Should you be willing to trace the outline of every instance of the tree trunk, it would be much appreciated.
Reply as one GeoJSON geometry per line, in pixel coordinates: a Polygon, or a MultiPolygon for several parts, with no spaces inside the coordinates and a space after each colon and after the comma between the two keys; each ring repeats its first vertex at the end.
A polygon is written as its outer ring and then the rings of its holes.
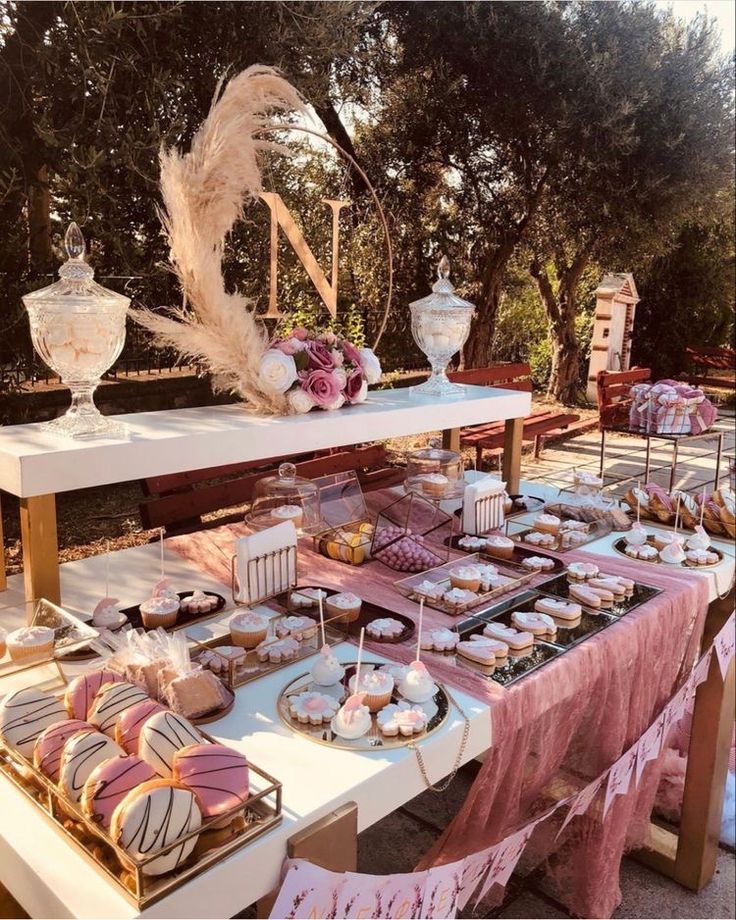
{"type": "Polygon", "coordinates": [[[490,365],[495,329],[495,324],[500,302],[501,290],[501,277],[499,272],[496,282],[488,288],[483,297],[477,305],[476,314],[471,326],[471,330],[463,352],[463,358],[464,366],[470,368],[486,367],[490,365]]]}
{"type": "Polygon", "coordinates": [[[47,273],[51,270],[53,256],[51,242],[50,213],[50,195],[48,177],[48,169],[44,164],[36,172],[35,180],[28,187],[28,222],[30,263],[32,272],[39,275],[47,273]]]}
{"type": "Polygon", "coordinates": [[[575,315],[574,310],[571,315],[571,322],[564,322],[559,325],[552,325],[550,331],[552,343],[552,366],[548,388],[548,393],[565,405],[574,405],[577,400],[577,393],[579,386],[579,374],[580,368],[579,347],[575,327],[575,315]]]}

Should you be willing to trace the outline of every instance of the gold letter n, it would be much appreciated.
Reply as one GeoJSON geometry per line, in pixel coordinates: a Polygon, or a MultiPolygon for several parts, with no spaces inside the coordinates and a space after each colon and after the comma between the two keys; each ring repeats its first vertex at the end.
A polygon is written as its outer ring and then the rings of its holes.
{"type": "Polygon", "coordinates": [[[339,211],[351,202],[344,200],[321,199],[332,211],[332,275],[330,283],[313,254],[300,230],[279,194],[270,192],[260,194],[261,199],[268,205],[271,215],[270,258],[270,285],[269,308],[262,318],[278,318],[283,315],[278,310],[278,228],[281,227],[332,317],[336,318],[337,308],[339,229],[339,211]]]}

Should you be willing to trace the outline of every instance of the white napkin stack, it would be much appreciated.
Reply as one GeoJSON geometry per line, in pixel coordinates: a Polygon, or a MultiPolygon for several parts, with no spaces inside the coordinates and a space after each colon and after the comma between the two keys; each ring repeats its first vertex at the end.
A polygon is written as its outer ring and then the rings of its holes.
{"type": "Polygon", "coordinates": [[[238,581],[236,599],[243,604],[253,604],[262,599],[286,590],[296,583],[297,532],[292,521],[286,521],[272,527],[238,539],[236,543],[236,572],[238,581]],[[276,556],[267,555],[283,549],[284,552],[276,556]],[[293,547],[293,552],[286,552],[288,547],[293,547]],[[249,570],[251,591],[249,593],[249,570]]]}
{"type": "Polygon", "coordinates": [[[464,493],[462,517],[462,529],[465,534],[483,533],[501,528],[504,523],[504,492],[506,483],[491,476],[486,476],[466,485],[464,493]],[[476,504],[479,500],[491,497],[495,499],[484,504],[478,518],[478,525],[476,529],[476,504]]]}

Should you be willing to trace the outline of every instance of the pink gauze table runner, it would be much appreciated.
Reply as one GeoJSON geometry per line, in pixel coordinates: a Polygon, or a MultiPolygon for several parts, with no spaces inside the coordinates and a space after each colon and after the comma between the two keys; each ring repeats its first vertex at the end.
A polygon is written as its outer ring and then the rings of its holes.
{"type": "MultiPolygon", "coordinates": [[[[437,678],[488,703],[493,724],[493,743],[463,806],[419,868],[451,861],[489,846],[553,804],[555,795],[573,793],[612,764],[646,729],[688,673],[696,655],[707,608],[707,581],[683,571],[578,552],[563,555],[566,562],[576,559],[595,562],[606,572],[625,575],[663,589],[661,594],[507,689],[437,656],[431,656],[431,671],[437,678]]],[[[591,917],[610,917],[620,900],[619,864],[625,850],[643,843],[659,779],[659,761],[648,764],[637,791],[616,798],[604,823],[595,801],[587,813],[574,819],[556,841],[555,836],[566,811],[539,826],[526,850],[522,867],[542,867],[546,888],[574,914],[591,917]]],[[[416,619],[418,606],[397,593],[392,584],[401,576],[376,561],[355,569],[313,553],[310,540],[300,544],[299,581],[350,590],[379,605],[416,619]]],[[[168,539],[167,545],[209,575],[228,585],[235,539],[247,531],[240,524],[168,539]]],[[[368,643],[367,648],[404,664],[414,658],[414,647],[368,643]]],[[[452,625],[453,618],[425,607],[425,625],[452,625]]],[[[368,496],[369,504],[380,507],[392,498],[378,491],[368,496]]]]}

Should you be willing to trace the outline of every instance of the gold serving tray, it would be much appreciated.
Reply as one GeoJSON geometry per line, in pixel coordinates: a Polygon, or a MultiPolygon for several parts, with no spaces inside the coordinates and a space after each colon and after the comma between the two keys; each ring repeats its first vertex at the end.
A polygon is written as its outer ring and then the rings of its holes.
{"type": "MultiPolygon", "coordinates": [[[[631,561],[664,566],[666,568],[672,568],[676,569],[679,567],[686,568],[695,571],[712,569],[723,561],[724,555],[721,551],[711,545],[707,550],[719,556],[718,562],[705,565],[699,565],[692,563],[687,560],[675,565],[663,562],[659,557],[651,559],[641,559],[628,556],[625,550],[627,545],[624,537],[614,540],[612,546],[615,552],[631,561]]],[[[648,545],[655,546],[653,539],[651,537],[647,540],[648,545]]]]}
{"type": "MultiPolygon", "coordinates": [[[[244,805],[239,805],[217,817],[203,822],[202,827],[143,859],[136,859],[116,844],[105,830],[82,814],[62,793],[59,788],[35,768],[33,763],[0,741],[0,774],[15,785],[98,872],[114,884],[132,904],[141,910],[173,892],[223,858],[248,844],[278,824],[282,818],[282,783],[249,761],[250,778],[258,777],[261,789],[253,794],[244,805]],[[181,845],[182,841],[195,836],[199,838],[191,855],[177,871],[160,876],[148,876],[143,873],[147,863],[181,845]],[[230,818],[232,823],[229,829],[218,828],[230,818]]],[[[204,739],[214,743],[213,738],[202,732],[204,739]]]]}
{"type": "Polygon", "coordinates": [[[416,587],[425,580],[441,585],[448,591],[451,587],[449,573],[451,569],[471,565],[493,565],[498,569],[502,582],[490,591],[479,593],[475,599],[464,604],[451,607],[444,604],[441,599],[425,597],[425,604],[451,616],[461,616],[503,595],[518,589],[538,573],[531,572],[520,574],[516,571],[512,574],[502,572],[505,560],[493,557],[486,553],[475,552],[460,559],[456,559],[437,567],[410,576],[394,583],[394,587],[403,595],[418,603],[422,596],[416,593],[416,587]]]}
{"type": "MultiPolygon", "coordinates": [[[[405,747],[423,740],[435,732],[447,719],[450,709],[450,699],[443,686],[437,682],[435,695],[425,704],[410,703],[423,709],[429,718],[424,731],[407,736],[385,736],[378,726],[376,715],[372,715],[372,726],[368,733],[360,738],[351,740],[341,738],[334,734],[328,722],[316,726],[302,723],[291,717],[289,709],[289,700],[291,696],[314,690],[334,697],[342,702],[347,698],[346,682],[355,670],[355,662],[345,664],[346,671],[345,684],[341,683],[328,687],[314,685],[310,673],[302,674],[290,682],[279,694],[277,710],[283,723],[295,733],[315,742],[332,748],[358,752],[390,750],[405,747]]],[[[391,701],[395,703],[403,699],[395,686],[391,701]]],[[[377,662],[364,662],[364,664],[380,664],[377,662]]]]}

